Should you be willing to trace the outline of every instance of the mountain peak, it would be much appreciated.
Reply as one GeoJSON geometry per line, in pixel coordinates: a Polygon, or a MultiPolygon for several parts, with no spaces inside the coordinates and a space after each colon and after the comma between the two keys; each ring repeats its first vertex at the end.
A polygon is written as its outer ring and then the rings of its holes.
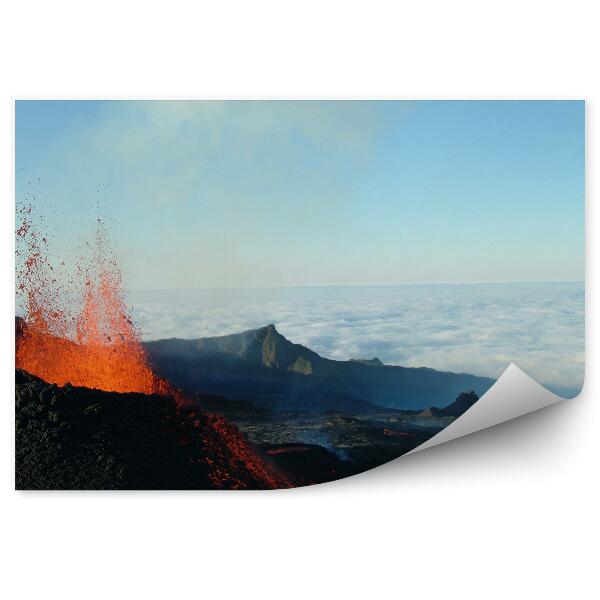
{"type": "Polygon", "coordinates": [[[255,330],[251,330],[246,333],[252,335],[254,339],[258,342],[263,344],[270,340],[274,340],[289,341],[278,332],[274,324],[269,324],[255,330]]]}
{"type": "Polygon", "coordinates": [[[373,359],[350,359],[350,362],[354,362],[366,365],[368,366],[381,367],[385,366],[385,365],[379,358],[375,357],[371,358],[373,359]]]}
{"type": "Polygon", "coordinates": [[[257,330],[250,330],[249,333],[253,331],[256,335],[257,337],[261,337],[265,335],[273,334],[277,334],[279,333],[276,328],[274,324],[273,325],[272,323],[265,326],[255,329],[257,330]]]}
{"type": "Polygon", "coordinates": [[[449,412],[474,402],[475,395],[481,395],[492,385],[493,380],[466,374],[458,374],[427,369],[384,365],[378,358],[338,361],[325,358],[303,345],[291,342],[270,323],[260,328],[222,336],[187,340],[175,339],[143,342],[153,366],[158,374],[168,379],[175,385],[203,393],[210,393],[241,400],[256,398],[262,403],[269,399],[310,403],[311,399],[324,405],[326,397],[350,398],[390,408],[407,409],[423,409],[434,406],[445,406],[450,398],[455,398],[465,390],[473,389],[476,393],[460,397],[460,406],[446,407],[449,412]]]}

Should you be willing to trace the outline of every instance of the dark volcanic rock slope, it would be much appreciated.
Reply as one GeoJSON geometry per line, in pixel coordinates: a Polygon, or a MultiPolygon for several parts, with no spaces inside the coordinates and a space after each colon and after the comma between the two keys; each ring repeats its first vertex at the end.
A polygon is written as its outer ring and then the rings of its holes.
{"type": "Polygon", "coordinates": [[[262,328],[228,336],[187,340],[175,338],[146,342],[145,346],[156,372],[179,386],[196,391],[217,394],[241,400],[247,400],[274,408],[306,410],[340,410],[346,412],[372,411],[375,405],[398,409],[421,409],[437,405],[443,406],[452,398],[466,390],[472,390],[480,396],[492,385],[493,380],[466,374],[442,372],[427,368],[410,368],[383,365],[379,360],[336,361],[324,358],[308,348],[291,342],[279,333],[273,324],[262,328]]]}
{"type": "Polygon", "coordinates": [[[262,489],[291,486],[290,482],[270,465],[269,460],[260,456],[238,431],[221,417],[200,411],[196,406],[180,406],[170,397],[132,393],[124,394],[69,386],[59,387],[47,383],[18,369],[16,375],[16,489],[262,489]]]}

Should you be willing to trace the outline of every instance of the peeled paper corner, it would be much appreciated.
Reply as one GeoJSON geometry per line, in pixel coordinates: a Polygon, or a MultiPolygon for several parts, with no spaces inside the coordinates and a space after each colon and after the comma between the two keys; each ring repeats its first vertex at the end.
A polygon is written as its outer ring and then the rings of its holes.
{"type": "Polygon", "coordinates": [[[512,362],[489,390],[469,409],[462,415],[437,434],[419,446],[410,451],[407,455],[453,440],[505,422],[546,407],[564,399],[551,392],[536,382],[512,362]]]}

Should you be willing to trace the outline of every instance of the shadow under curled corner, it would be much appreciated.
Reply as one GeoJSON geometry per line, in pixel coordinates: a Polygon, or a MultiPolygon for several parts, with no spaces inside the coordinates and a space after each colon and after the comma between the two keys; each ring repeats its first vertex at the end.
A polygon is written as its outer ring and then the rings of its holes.
{"type": "Polygon", "coordinates": [[[415,453],[452,440],[493,426],[551,405],[563,399],[540,385],[512,362],[495,383],[476,403],[457,419],[431,438],[407,454],[415,453]]]}

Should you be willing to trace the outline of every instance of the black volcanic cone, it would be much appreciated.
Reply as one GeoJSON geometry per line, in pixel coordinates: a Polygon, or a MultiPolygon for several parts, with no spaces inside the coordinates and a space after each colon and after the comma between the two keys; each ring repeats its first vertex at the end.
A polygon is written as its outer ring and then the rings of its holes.
{"type": "Polygon", "coordinates": [[[21,370],[16,370],[16,489],[263,489],[290,486],[290,482],[276,471],[241,435],[238,430],[218,416],[203,412],[193,406],[179,406],[172,397],[131,393],[124,394],[78,387],[51,385],[21,370]]]}

